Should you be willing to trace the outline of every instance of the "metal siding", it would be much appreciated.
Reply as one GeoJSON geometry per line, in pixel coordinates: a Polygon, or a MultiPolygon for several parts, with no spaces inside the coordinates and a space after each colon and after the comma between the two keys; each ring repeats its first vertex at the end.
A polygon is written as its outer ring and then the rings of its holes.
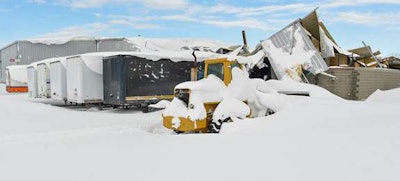
{"type": "Polygon", "coordinates": [[[319,32],[319,21],[318,16],[316,11],[314,11],[312,12],[301,20],[301,23],[304,28],[309,32],[311,33],[311,35],[319,41],[320,41],[319,32]]]}
{"type": "Polygon", "coordinates": [[[107,40],[99,40],[98,43],[98,50],[99,52],[108,51],[135,51],[138,49],[133,47],[133,44],[129,43],[123,39],[111,39],[107,40]]]}
{"type": "MultiPolygon", "coordinates": [[[[317,74],[322,72],[328,70],[328,68],[325,62],[318,51],[316,49],[307,35],[305,31],[300,23],[297,22],[283,29],[271,36],[268,40],[270,40],[276,48],[280,49],[291,56],[293,60],[297,58],[292,53],[292,46],[296,44],[296,41],[300,41],[304,43],[304,47],[302,48],[306,51],[310,51],[314,53],[309,63],[313,66],[308,70],[314,74],[317,74]],[[302,39],[294,39],[294,32],[298,31],[300,34],[302,39]]],[[[272,66],[276,70],[278,70],[274,62],[275,61],[279,62],[279,60],[274,60],[269,56],[272,66]]],[[[277,76],[278,76],[279,80],[283,75],[278,72],[277,76]]],[[[268,52],[268,50],[264,50],[267,54],[274,53],[272,52],[268,52]]]]}
{"type": "Polygon", "coordinates": [[[85,53],[92,52],[96,51],[95,45],[95,41],[71,41],[64,44],[56,45],[47,45],[39,43],[35,44],[27,41],[22,41],[24,42],[20,42],[19,49],[19,53],[21,60],[21,64],[29,64],[41,60],[48,58],[54,57],[58,57],[85,53]]]}
{"type": "Polygon", "coordinates": [[[18,64],[28,64],[48,58],[55,57],[67,56],[99,51],[136,51],[132,44],[127,42],[126,39],[120,38],[122,39],[106,39],[97,41],[97,48],[95,40],[76,40],[70,41],[64,44],[55,45],[57,44],[48,45],[40,43],[32,43],[28,41],[17,41],[1,50],[1,66],[0,81],[5,81],[5,70],[6,66],[15,64],[17,63],[10,63],[9,60],[11,58],[18,58],[22,61],[18,64]]]}
{"type": "Polygon", "coordinates": [[[12,65],[16,65],[15,61],[14,63],[9,61],[12,58],[16,58],[17,56],[17,44],[16,42],[1,50],[1,58],[0,58],[2,62],[1,63],[1,68],[0,79],[1,81],[5,81],[5,70],[7,66],[12,65]]]}

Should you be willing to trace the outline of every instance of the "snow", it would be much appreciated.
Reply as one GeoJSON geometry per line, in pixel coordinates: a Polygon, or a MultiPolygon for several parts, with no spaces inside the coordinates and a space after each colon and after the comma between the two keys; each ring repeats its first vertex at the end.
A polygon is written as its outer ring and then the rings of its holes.
{"type": "Polygon", "coordinates": [[[76,58],[74,57],[80,57],[81,59],[88,68],[92,71],[98,74],[103,74],[103,57],[112,56],[120,54],[122,54],[125,52],[96,52],[92,53],[88,53],[72,56],[66,59],[76,58]]]}
{"type": "Polygon", "coordinates": [[[48,45],[59,45],[64,44],[70,41],[75,41],[79,40],[84,41],[93,41],[97,39],[95,37],[85,36],[80,36],[74,37],[74,36],[72,37],[42,37],[27,39],[25,40],[35,44],[39,44],[37,43],[48,45]]]}
{"type": "Polygon", "coordinates": [[[135,47],[139,50],[143,52],[144,51],[172,51],[189,50],[198,49],[201,51],[214,51],[214,52],[218,49],[222,47],[228,47],[229,45],[225,43],[217,41],[207,40],[203,39],[177,38],[150,38],[136,37],[131,38],[127,38],[127,42],[131,43],[135,47]]]}
{"type": "Polygon", "coordinates": [[[230,117],[237,118],[245,118],[245,117],[250,115],[250,109],[247,105],[247,104],[240,100],[236,99],[232,97],[225,97],[220,103],[215,110],[212,119],[215,120],[224,120],[227,118],[232,118],[230,117]]]}
{"type": "MultiPolygon", "coordinates": [[[[224,124],[220,134],[190,134],[176,135],[161,126],[161,111],[144,114],[139,111],[129,110],[119,110],[87,111],[69,106],[54,106],[42,101],[33,101],[24,94],[6,94],[0,93],[0,180],[98,180],[176,180],[177,178],[193,180],[249,180],[316,181],[325,180],[329,181],[400,180],[400,158],[400,122],[398,118],[399,101],[381,102],[369,101],[363,102],[288,96],[291,105],[273,115],[252,119],[246,119],[224,124]]],[[[382,99],[389,92],[399,96],[400,90],[396,89],[382,94],[382,99]]],[[[0,83],[0,91],[4,90],[4,85],[0,83]]]]}
{"type": "MultiPolygon", "coordinates": [[[[129,43],[131,43],[136,51],[159,51],[168,50],[172,51],[189,50],[198,49],[201,51],[215,51],[222,47],[228,47],[229,45],[223,42],[216,41],[203,39],[185,38],[155,38],[133,37],[127,38],[116,38],[117,39],[122,39],[129,43]]],[[[53,37],[42,37],[26,39],[26,41],[36,44],[38,43],[48,45],[57,45],[64,44],[70,41],[91,41],[100,40],[115,39],[115,38],[103,37],[79,36],[57,37],[53,37]]]]}
{"type": "MultiPolygon", "coordinates": [[[[27,66],[25,65],[10,65],[12,66],[7,66],[6,69],[8,70],[10,78],[13,80],[17,81],[21,83],[27,83],[27,66]]],[[[11,86],[13,86],[12,84],[11,86]]]]}
{"type": "Polygon", "coordinates": [[[366,99],[366,102],[376,102],[380,103],[381,102],[385,103],[396,102],[400,102],[400,88],[396,88],[394,89],[383,91],[378,89],[366,99]]]}
{"type": "Polygon", "coordinates": [[[168,107],[171,103],[170,101],[166,100],[162,100],[157,103],[155,104],[150,104],[149,107],[154,108],[162,109],[168,107]]]}
{"type": "Polygon", "coordinates": [[[325,62],[319,54],[308,38],[305,34],[302,26],[297,22],[287,27],[275,34],[270,38],[262,42],[263,50],[269,59],[274,70],[274,71],[279,79],[283,79],[287,78],[292,79],[298,81],[302,81],[297,72],[297,69],[303,67],[304,69],[316,74],[327,70],[328,68],[325,62]]]}
{"type": "Polygon", "coordinates": [[[180,100],[176,98],[173,99],[169,107],[166,108],[163,113],[164,116],[182,117],[189,118],[192,120],[200,120],[206,118],[208,112],[205,110],[204,103],[220,102],[223,98],[224,94],[226,91],[226,87],[222,80],[217,77],[213,75],[210,75],[206,78],[202,79],[198,81],[189,81],[178,84],[174,89],[188,89],[191,91],[189,99],[189,102],[192,106],[189,110],[186,105],[180,100]]]}

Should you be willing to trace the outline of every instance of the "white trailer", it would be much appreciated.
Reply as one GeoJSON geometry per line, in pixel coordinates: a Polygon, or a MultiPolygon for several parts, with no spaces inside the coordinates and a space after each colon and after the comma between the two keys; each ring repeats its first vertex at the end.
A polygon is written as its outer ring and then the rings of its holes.
{"type": "Polygon", "coordinates": [[[51,91],[50,88],[50,74],[49,63],[50,59],[46,59],[43,61],[38,63],[37,66],[37,75],[38,93],[38,97],[45,98],[50,98],[51,91]]]}
{"type": "Polygon", "coordinates": [[[6,67],[6,91],[11,93],[12,92],[28,92],[27,79],[27,65],[12,65],[6,67]]]}
{"type": "Polygon", "coordinates": [[[66,57],[61,57],[59,58],[54,60],[50,62],[50,78],[51,82],[50,86],[51,90],[51,99],[67,102],[67,85],[66,64],[66,57]]]}
{"type": "Polygon", "coordinates": [[[37,69],[36,64],[30,64],[27,68],[27,76],[28,94],[30,98],[37,98],[38,96],[37,79],[37,69]]]}
{"type": "Polygon", "coordinates": [[[92,53],[84,54],[68,57],[66,61],[67,69],[67,101],[72,103],[83,104],[89,104],[102,103],[104,98],[103,93],[103,56],[112,56],[118,54],[118,52],[98,52],[96,53],[92,53]]]}

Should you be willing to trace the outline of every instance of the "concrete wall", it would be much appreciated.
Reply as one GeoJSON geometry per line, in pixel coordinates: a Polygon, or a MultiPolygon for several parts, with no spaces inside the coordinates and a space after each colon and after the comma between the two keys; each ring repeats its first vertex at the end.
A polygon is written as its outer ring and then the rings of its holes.
{"type": "Polygon", "coordinates": [[[358,100],[363,100],[365,99],[377,89],[386,90],[394,88],[400,87],[400,71],[398,70],[391,69],[359,68],[355,68],[355,69],[358,73],[357,97],[358,100]]]}
{"type": "Polygon", "coordinates": [[[398,87],[400,87],[400,71],[391,69],[365,68],[343,67],[332,67],[326,72],[332,75],[336,76],[336,80],[324,75],[318,75],[312,78],[310,82],[314,82],[314,84],[318,85],[343,98],[351,100],[364,100],[375,91],[378,89],[382,90],[386,90],[398,87]]]}

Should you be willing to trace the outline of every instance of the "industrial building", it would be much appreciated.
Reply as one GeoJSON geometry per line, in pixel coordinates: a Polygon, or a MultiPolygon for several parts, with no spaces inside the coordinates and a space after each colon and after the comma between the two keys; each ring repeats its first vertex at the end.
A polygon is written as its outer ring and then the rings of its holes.
{"type": "Polygon", "coordinates": [[[125,38],[104,38],[82,37],[75,37],[77,38],[63,39],[48,39],[26,40],[19,40],[12,43],[6,46],[0,50],[0,82],[5,82],[5,68],[10,65],[27,65],[34,62],[48,58],[55,57],[59,57],[79,54],[92,52],[107,51],[134,51],[137,49],[125,38]]]}

